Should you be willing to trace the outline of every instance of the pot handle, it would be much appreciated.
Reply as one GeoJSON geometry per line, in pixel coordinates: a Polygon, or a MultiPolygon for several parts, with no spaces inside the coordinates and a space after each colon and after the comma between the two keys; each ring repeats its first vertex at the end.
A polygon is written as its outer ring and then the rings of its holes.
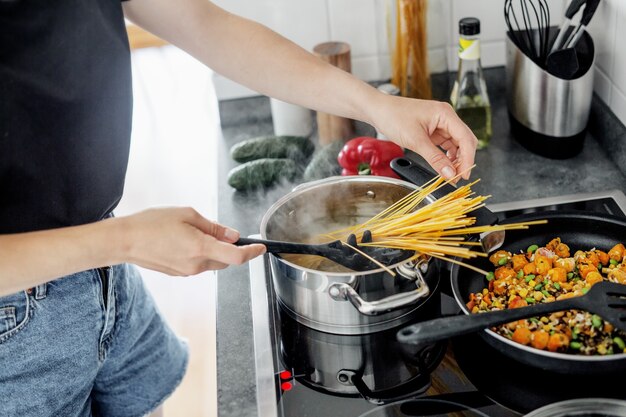
{"type": "Polygon", "coordinates": [[[362,314],[369,316],[374,316],[405,307],[429,295],[430,290],[418,266],[414,267],[416,288],[414,290],[392,295],[376,301],[365,301],[352,286],[347,283],[336,283],[331,285],[328,290],[331,297],[336,300],[349,300],[356,309],[362,314]]]}

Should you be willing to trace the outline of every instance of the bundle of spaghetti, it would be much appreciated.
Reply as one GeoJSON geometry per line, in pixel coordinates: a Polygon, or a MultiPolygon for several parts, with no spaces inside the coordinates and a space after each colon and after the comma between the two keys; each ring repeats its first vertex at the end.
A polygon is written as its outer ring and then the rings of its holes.
{"type": "Polygon", "coordinates": [[[473,249],[482,245],[478,242],[468,240],[469,235],[506,230],[527,229],[530,225],[545,224],[546,220],[492,225],[476,225],[476,218],[469,215],[473,211],[485,206],[485,202],[490,196],[476,195],[471,189],[479,180],[461,186],[446,195],[427,204],[422,204],[428,195],[450,183],[438,175],[433,179],[364,223],[330,233],[328,237],[339,238],[351,233],[356,235],[357,241],[361,241],[365,231],[370,230],[373,241],[358,245],[409,250],[416,251],[415,258],[421,255],[426,255],[463,265],[482,273],[487,272],[453,258],[471,259],[479,256],[486,257],[485,252],[473,249]]]}
{"type": "MultiPolygon", "coordinates": [[[[427,0],[395,0],[395,43],[392,49],[392,74],[391,81],[400,88],[400,92],[402,96],[428,99],[432,97],[430,78],[428,67],[426,28],[427,0]]],[[[389,29],[389,39],[393,38],[389,29]]]]}

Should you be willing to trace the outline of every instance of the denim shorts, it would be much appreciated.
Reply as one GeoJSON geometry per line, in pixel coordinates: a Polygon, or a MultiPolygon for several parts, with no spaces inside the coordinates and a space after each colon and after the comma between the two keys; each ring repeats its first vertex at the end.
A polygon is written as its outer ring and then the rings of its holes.
{"type": "Polygon", "coordinates": [[[0,298],[0,416],[41,417],[101,416],[114,417],[135,417],[144,416],[156,408],[170,395],[180,382],[186,370],[188,355],[186,343],[180,340],[162,319],[136,268],[126,264],[103,269],[90,270],[71,275],[28,290],[0,298]]]}

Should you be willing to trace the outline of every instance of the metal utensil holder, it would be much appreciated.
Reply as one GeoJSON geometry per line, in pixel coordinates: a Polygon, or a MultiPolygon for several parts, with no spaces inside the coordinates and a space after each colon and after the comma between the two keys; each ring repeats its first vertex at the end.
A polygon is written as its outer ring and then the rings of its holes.
{"type": "Polygon", "coordinates": [[[515,139],[527,149],[536,154],[555,159],[564,159],[577,155],[583,148],[593,91],[594,66],[595,58],[593,40],[586,31],[575,49],[587,58],[572,79],[562,79],[552,74],[529,57],[514,43],[508,32],[506,39],[506,75],[507,101],[511,130],[515,139]]]}

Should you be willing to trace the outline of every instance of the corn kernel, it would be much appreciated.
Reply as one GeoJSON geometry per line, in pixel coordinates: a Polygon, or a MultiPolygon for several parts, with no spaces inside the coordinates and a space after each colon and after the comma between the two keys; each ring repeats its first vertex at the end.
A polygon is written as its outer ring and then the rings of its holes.
{"type": "Polygon", "coordinates": [[[551,325],[547,324],[543,326],[543,330],[547,332],[549,332],[553,329],[551,329],[551,325]]]}
{"type": "Polygon", "coordinates": [[[478,313],[479,310],[478,306],[474,306],[472,309],[472,313],[478,313]]]}
{"type": "Polygon", "coordinates": [[[536,301],[538,301],[542,300],[544,296],[543,295],[540,291],[535,291],[533,296],[536,301]]]}
{"type": "Polygon", "coordinates": [[[524,288],[522,289],[520,289],[519,294],[522,298],[525,298],[526,297],[528,293],[528,289],[524,288]]]}
{"type": "Polygon", "coordinates": [[[487,295],[489,291],[487,290],[489,289],[485,288],[482,290],[482,294],[485,295],[487,295]]]}
{"type": "Polygon", "coordinates": [[[531,282],[530,280],[528,284],[529,286],[530,287],[534,287],[536,284],[535,280],[531,280],[531,282]]]}
{"type": "Polygon", "coordinates": [[[544,316],[543,315],[540,319],[541,322],[544,323],[549,323],[549,321],[550,321],[548,317],[544,316]]]}

